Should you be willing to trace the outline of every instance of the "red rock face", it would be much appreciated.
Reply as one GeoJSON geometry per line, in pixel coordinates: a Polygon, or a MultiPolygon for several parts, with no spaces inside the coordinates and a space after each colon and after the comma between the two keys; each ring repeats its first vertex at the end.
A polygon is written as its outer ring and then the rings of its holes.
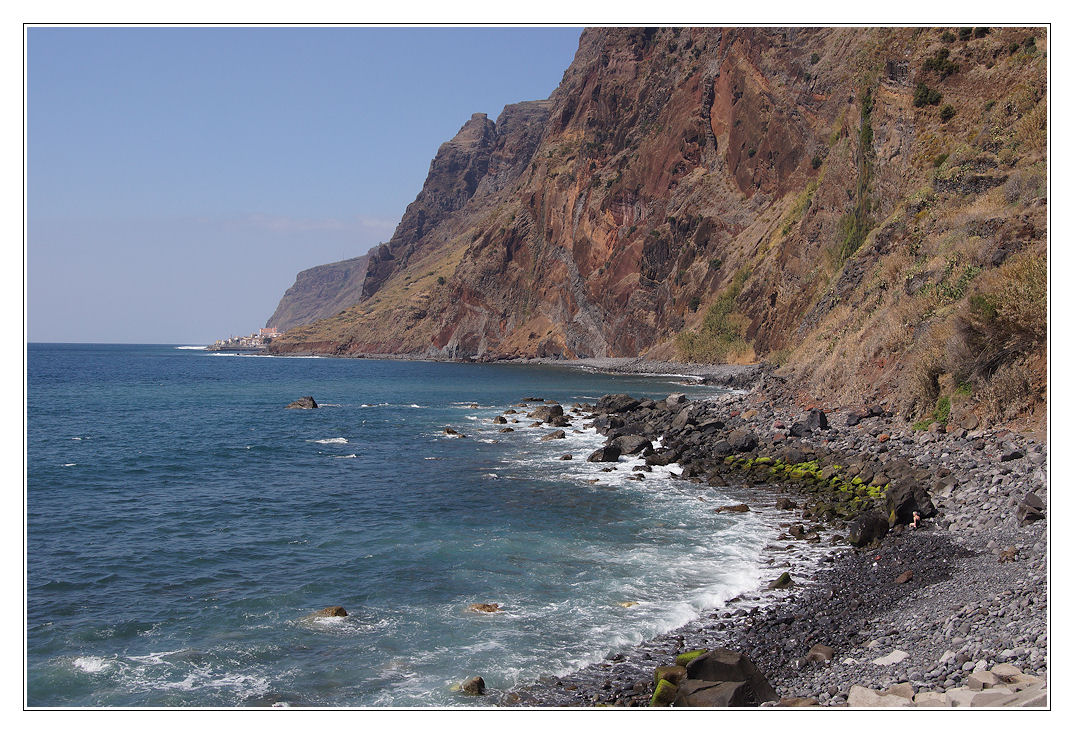
{"type": "Polygon", "coordinates": [[[424,354],[453,357],[677,355],[676,334],[700,328],[708,308],[737,283],[732,305],[744,342],[758,355],[793,352],[791,363],[823,375],[831,385],[887,381],[919,337],[881,320],[884,309],[920,324],[932,317],[902,292],[907,278],[937,279],[944,268],[989,267],[1007,238],[1030,250],[1043,248],[1046,205],[999,199],[995,187],[1043,159],[1043,144],[1021,118],[1041,114],[1045,79],[1042,59],[1008,53],[1026,29],[997,29],[951,47],[961,71],[942,81],[923,64],[942,42],[940,29],[601,29],[585,30],[574,61],[549,100],[508,106],[496,122],[475,114],[433,159],[424,188],[408,209],[390,242],[370,254],[358,301],[341,314],[291,330],[272,345],[277,350],[424,354]],[[938,88],[960,112],[947,123],[936,109],[913,107],[914,85],[920,80],[938,88]],[[997,163],[1003,141],[1021,137],[1015,163],[997,163]],[[841,254],[854,213],[863,236],[841,254]],[[978,236],[982,255],[950,244],[978,236]],[[957,157],[960,168],[936,168],[941,152],[957,157]],[[966,222],[992,218],[1001,224],[983,228],[966,222]]]}

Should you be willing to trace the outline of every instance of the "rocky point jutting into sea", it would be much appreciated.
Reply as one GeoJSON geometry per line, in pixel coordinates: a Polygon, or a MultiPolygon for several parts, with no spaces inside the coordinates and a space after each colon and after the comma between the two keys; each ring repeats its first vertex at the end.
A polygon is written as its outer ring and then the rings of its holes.
{"type": "MultiPolygon", "coordinates": [[[[272,317],[290,325],[269,352],[459,360],[577,360],[590,366],[700,374],[694,364],[756,364],[752,389],[707,402],[605,400],[596,405],[594,425],[617,442],[605,456],[641,447],[638,466],[678,461],[684,481],[742,487],[745,505],[782,502],[788,532],[769,552],[805,542],[825,549],[819,569],[791,574],[779,586],[568,678],[510,692],[503,703],[638,705],[654,696],[654,669],[695,648],[727,648],[750,657],[782,698],[811,698],[825,705],[1043,705],[1047,657],[1047,197],[1048,37],[1043,27],[940,28],[596,28],[583,32],[576,57],[548,99],[507,106],[495,121],[478,112],[435,153],[425,183],[389,241],[359,258],[303,271],[272,317]]],[[[710,663],[668,669],[657,701],[719,687],[701,682],[710,663]]],[[[742,693],[723,687],[719,695],[741,703],[742,693]]]]}

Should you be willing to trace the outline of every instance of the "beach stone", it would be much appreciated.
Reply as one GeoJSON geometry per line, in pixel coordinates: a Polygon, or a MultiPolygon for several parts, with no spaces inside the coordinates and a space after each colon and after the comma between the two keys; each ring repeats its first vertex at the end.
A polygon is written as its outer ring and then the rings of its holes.
{"type": "Polygon", "coordinates": [[[912,701],[900,695],[885,695],[871,689],[858,685],[852,685],[847,700],[847,705],[852,708],[875,707],[903,707],[911,705],[912,701]]]}
{"type": "Polygon", "coordinates": [[[633,434],[618,437],[612,442],[619,448],[622,455],[633,455],[653,448],[650,440],[642,436],[633,434]]]}
{"type": "Polygon", "coordinates": [[[483,695],[485,690],[485,683],[482,677],[476,676],[464,681],[461,685],[461,690],[469,695],[483,695]]]}
{"type": "Polygon", "coordinates": [[[661,680],[656,686],[650,702],[650,707],[668,707],[675,701],[678,688],[676,685],[667,680],[661,680]]]}
{"type": "Polygon", "coordinates": [[[560,460],[568,461],[569,460],[573,460],[573,455],[568,453],[560,456],[560,460]]]}
{"type": "Polygon", "coordinates": [[[715,708],[756,706],[760,701],[753,690],[750,683],[746,681],[733,681],[715,682],[699,680],[684,680],[678,687],[674,703],[675,707],[698,707],[715,708]]]}
{"type": "Polygon", "coordinates": [[[292,402],[285,407],[288,409],[315,409],[319,407],[312,396],[304,396],[292,402]]]}
{"type": "Polygon", "coordinates": [[[592,462],[614,462],[618,460],[621,452],[617,445],[611,444],[595,450],[588,458],[587,461],[592,462]]]}
{"type": "Polygon", "coordinates": [[[888,532],[888,521],[876,511],[869,511],[859,515],[847,526],[847,539],[850,544],[860,548],[876,540],[882,539],[888,532]]]}
{"type": "Polygon", "coordinates": [[[562,406],[557,404],[547,404],[538,407],[527,415],[537,421],[548,422],[556,418],[563,417],[564,414],[562,406]]]}
{"type": "Polygon", "coordinates": [[[812,663],[826,663],[831,661],[834,657],[834,648],[820,643],[813,645],[800,662],[800,666],[812,663]]]}
{"type": "Polygon", "coordinates": [[[776,705],[779,707],[806,707],[819,706],[820,704],[816,698],[794,697],[789,697],[787,698],[781,698],[776,705]]]}
{"type": "Polygon", "coordinates": [[[907,570],[894,579],[896,584],[905,584],[913,579],[913,570],[907,570]]]}
{"type": "Polygon", "coordinates": [[[870,661],[875,665],[884,666],[901,663],[910,656],[907,652],[900,650],[894,650],[887,655],[870,661]]]}
{"type": "Polygon", "coordinates": [[[794,582],[789,572],[783,572],[778,578],[771,582],[768,586],[769,589],[782,589],[794,586],[794,582]]]}
{"type": "Polygon", "coordinates": [[[679,685],[686,677],[686,668],[681,665],[671,665],[667,666],[658,666],[654,672],[654,685],[658,685],[662,680],[666,680],[675,685],[679,685]]]}
{"type": "Polygon", "coordinates": [[[917,707],[945,707],[948,705],[946,696],[943,692],[933,691],[919,691],[913,698],[913,704],[917,707]]]}
{"type": "Polygon", "coordinates": [[[344,617],[348,616],[347,611],[341,606],[329,606],[314,613],[314,617],[344,617]]]}
{"type": "Polygon", "coordinates": [[[563,430],[556,430],[542,437],[541,440],[545,441],[561,439],[565,439],[566,435],[563,430]]]}
{"type": "Polygon", "coordinates": [[[497,424],[507,424],[507,419],[503,416],[497,416],[492,419],[492,423],[497,424]]]}
{"type": "Polygon", "coordinates": [[[1008,682],[1012,677],[1022,675],[1022,670],[1015,666],[1007,663],[1001,663],[992,667],[991,672],[1008,682]]]}
{"type": "Polygon", "coordinates": [[[804,422],[811,430],[826,430],[830,427],[826,415],[822,410],[816,409],[811,409],[804,418],[804,422]]]}
{"type": "Polygon", "coordinates": [[[676,393],[668,396],[665,400],[666,407],[670,410],[676,412],[689,402],[689,398],[683,393],[676,393]]]}
{"type": "Polygon", "coordinates": [[[790,510],[797,509],[798,505],[795,501],[788,498],[781,497],[777,500],[775,505],[777,510],[790,510]]]}
{"type": "Polygon", "coordinates": [[[632,410],[640,405],[640,401],[626,394],[610,394],[601,397],[595,407],[595,411],[603,413],[620,413],[632,410]]]}
{"type": "Polygon", "coordinates": [[[749,506],[743,503],[739,504],[721,506],[713,510],[714,513],[730,512],[742,513],[751,511],[750,510],[749,506]]]}
{"type": "Polygon", "coordinates": [[[745,452],[750,451],[756,447],[758,443],[757,436],[751,431],[740,429],[736,429],[729,433],[726,440],[735,452],[745,452]]]}
{"type": "Polygon", "coordinates": [[[991,672],[986,670],[975,671],[966,679],[966,686],[972,690],[982,690],[995,687],[1003,682],[998,676],[991,672]]]}
{"type": "Polygon", "coordinates": [[[1017,518],[1020,526],[1028,525],[1044,518],[1044,504],[1040,497],[1032,492],[1028,492],[1023,499],[1018,505],[1017,510],[1017,518]]]}
{"type": "Polygon", "coordinates": [[[779,698],[765,677],[747,657],[730,649],[718,648],[694,658],[686,666],[688,679],[719,682],[730,681],[748,681],[758,701],[775,701],[779,698]]]}

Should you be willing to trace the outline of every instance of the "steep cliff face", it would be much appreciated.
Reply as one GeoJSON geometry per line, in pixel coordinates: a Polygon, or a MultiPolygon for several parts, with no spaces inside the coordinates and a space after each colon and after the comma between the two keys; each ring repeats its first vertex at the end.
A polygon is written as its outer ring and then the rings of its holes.
{"type": "Polygon", "coordinates": [[[407,211],[391,241],[372,253],[360,300],[344,312],[290,332],[273,346],[280,351],[387,352],[455,357],[639,355],[705,361],[775,360],[815,395],[898,396],[899,407],[925,414],[939,400],[967,393],[1000,407],[996,375],[1029,406],[1040,401],[1043,343],[1037,336],[1011,333],[999,312],[1015,308],[1019,287],[1037,308],[1045,240],[1046,38],[1039,29],[599,29],[584,31],[576,57],[550,100],[509,106],[495,123],[477,114],[436,155],[423,190],[407,211]],[[1011,348],[981,362],[970,353],[990,337],[1010,340],[1011,348]]]}
{"type": "Polygon", "coordinates": [[[362,256],[301,271],[297,276],[294,284],[286,291],[266,325],[283,331],[334,316],[360,300],[369,258],[368,254],[362,256]]]}

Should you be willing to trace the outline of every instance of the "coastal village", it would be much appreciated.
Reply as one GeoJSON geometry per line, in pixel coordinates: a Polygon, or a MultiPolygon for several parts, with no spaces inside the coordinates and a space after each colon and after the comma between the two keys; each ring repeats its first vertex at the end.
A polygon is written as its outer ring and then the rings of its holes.
{"type": "Polygon", "coordinates": [[[225,339],[220,339],[205,348],[210,351],[256,351],[264,349],[272,340],[283,333],[273,326],[261,328],[256,332],[246,336],[230,336],[225,339]]]}

